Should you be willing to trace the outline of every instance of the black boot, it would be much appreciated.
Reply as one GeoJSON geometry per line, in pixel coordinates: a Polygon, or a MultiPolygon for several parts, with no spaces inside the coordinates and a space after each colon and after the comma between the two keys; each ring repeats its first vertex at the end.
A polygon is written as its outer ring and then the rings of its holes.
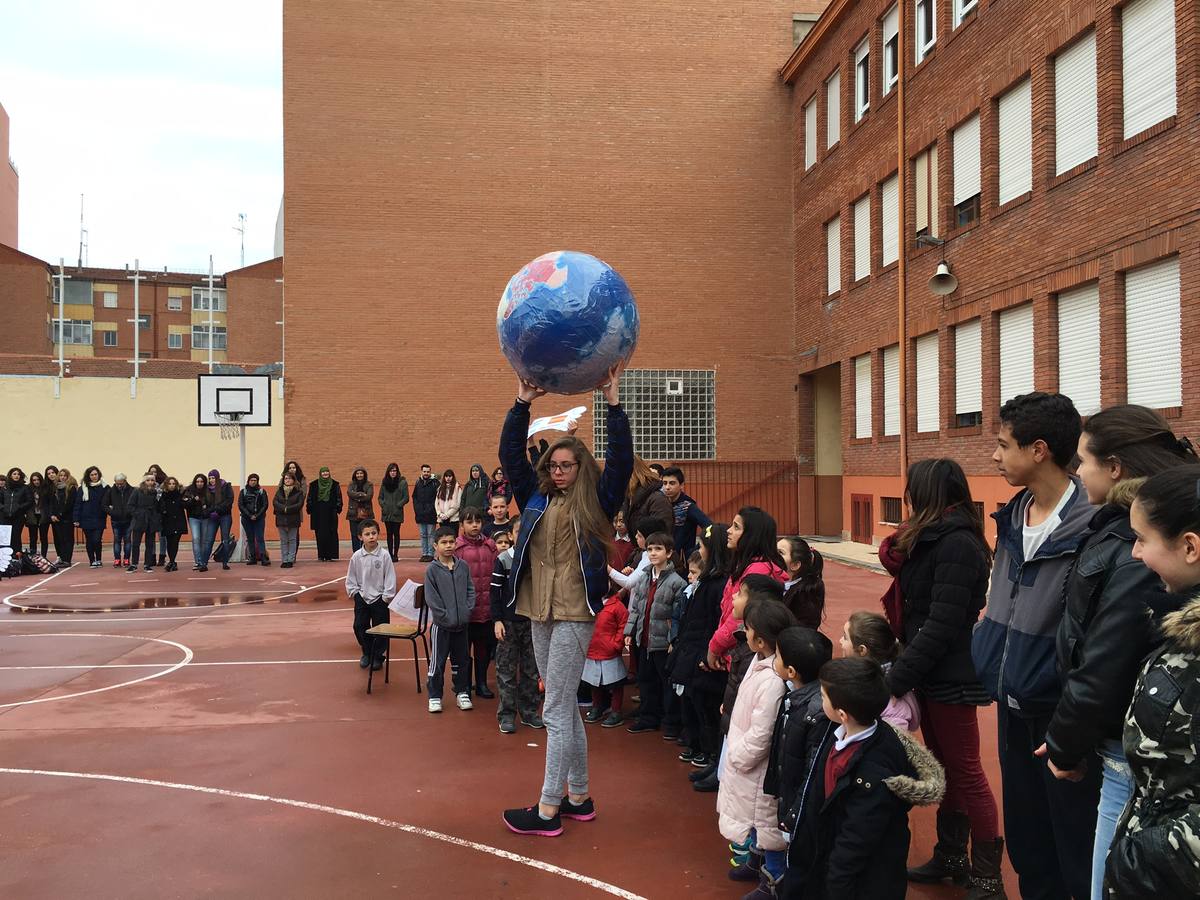
{"type": "Polygon", "coordinates": [[[969,820],[964,812],[938,810],[937,816],[937,840],[932,858],[926,864],[907,870],[908,880],[919,883],[935,883],[949,879],[959,886],[966,886],[968,868],[967,845],[970,832],[969,820]]]}
{"type": "Polygon", "coordinates": [[[756,882],[760,880],[760,875],[765,859],[763,851],[753,846],[749,848],[747,859],[739,865],[732,865],[727,874],[730,880],[746,882],[756,882]]]}
{"type": "Polygon", "coordinates": [[[972,859],[966,900],[1006,900],[1006,896],[1001,875],[1004,841],[1001,837],[992,841],[972,844],[972,859]]]}
{"type": "Polygon", "coordinates": [[[496,695],[488,688],[487,681],[487,672],[489,661],[488,657],[474,658],[475,684],[475,692],[477,696],[483,699],[493,699],[496,695]]]}

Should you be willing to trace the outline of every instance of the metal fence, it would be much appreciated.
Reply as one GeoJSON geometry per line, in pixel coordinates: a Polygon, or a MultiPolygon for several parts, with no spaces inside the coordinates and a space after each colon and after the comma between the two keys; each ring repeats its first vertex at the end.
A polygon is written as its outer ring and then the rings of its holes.
{"type": "Polygon", "coordinates": [[[779,535],[797,534],[799,530],[799,469],[796,460],[780,461],[690,461],[681,465],[686,477],[685,490],[714,521],[729,522],[742,506],[757,506],[769,512],[776,519],[779,535]]]}

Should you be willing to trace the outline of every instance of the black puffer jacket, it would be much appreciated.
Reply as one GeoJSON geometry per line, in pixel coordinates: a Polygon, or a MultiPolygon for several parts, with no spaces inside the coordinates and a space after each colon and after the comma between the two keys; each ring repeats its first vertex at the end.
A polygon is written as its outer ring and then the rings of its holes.
{"type": "Polygon", "coordinates": [[[706,660],[708,645],[720,622],[721,611],[720,604],[727,578],[722,576],[701,579],[681,618],[679,633],[667,662],[667,674],[671,682],[714,693],[722,690],[727,677],[725,672],[710,672],[700,669],[699,665],[706,660]]]}
{"type": "Polygon", "coordinates": [[[966,513],[955,509],[940,521],[923,528],[900,571],[899,582],[904,604],[904,650],[887,675],[889,687],[895,697],[916,689],[941,702],[969,702],[970,696],[983,697],[971,655],[972,630],[986,601],[990,568],[987,550],[976,534],[966,513]]]}
{"type": "Polygon", "coordinates": [[[777,796],[779,805],[779,821],[782,830],[790,834],[795,829],[795,822],[789,814],[795,805],[814,756],[828,730],[830,724],[823,711],[820,682],[815,680],[791,691],[781,699],[770,750],[769,762],[763,785],[763,792],[777,796]]]}
{"type": "Polygon", "coordinates": [[[415,521],[419,524],[433,525],[437,523],[435,501],[438,488],[438,480],[432,477],[428,478],[420,477],[412,485],[412,499],[415,521]]]}
{"type": "Polygon", "coordinates": [[[129,505],[132,495],[136,488],[125,482],[115,483],[108,488],[105,494],[104,503],[105,510],[114,524],[128,524],[131,516],[129,505]]]}
{"type": "Polygon", "coordinates": [[[144,533],[158,533],[161,529],[161,509],[159,499],[155,491],[137,488],[130,499],[128,507],[131,515],[130,525],[132,530],[144,533]]]}
{"type": "Polygon", "coordinates": [[[34,503],[34,496],[28,485],[23,482],[15,483],[5,480],[0,487],[0,524],[12,525],[16,529],[24,526],[26,514],[34,503]]]}
{"type": "Polygon", "coordinates": [[[239,492],[237,502],[240,515],[248,519],[256,521],[264,518],[270,504],[271,500],[264,488],[260,486],[255,488],[246,487],[239,492]]]}
{"type": "Polygon", "coordinates": [[[1119,739],[1138,673],[1145,659],[1161,642],[1155,622],[1178,606],[1181,598],[1166,593],[1158,576],[1131,554],[1135,537],[1129,522],[1129,506],[1142,479],[1121,482],[1110,496],[1110,502],[1096,511],[1064,587],[1065,610],[1057,634],[1057,661],[1063,689],[1045,736],[1050,759],[1061,769],[1073,769],[1090,756],[1105,739],[1119,739]]]}
{"type": "Polygon", "coordinates": [[[671,503],[662,492],[662,481],[654,479],[634,491],[633,495],[627,499],[623,507],[625,521],[631,533],[635,533],[644,518],[658,519],[663,523],[667,534],[672,533],[674,528],[674,511],[671,503]]]}
{"type": "Polygon", "coordinates": [[[188,532],[187,514],[184,508],[182,491],[177,490],[163,491],[159,499],[161,514],[161,530],[164,535],[182,535],[188,532]]]}

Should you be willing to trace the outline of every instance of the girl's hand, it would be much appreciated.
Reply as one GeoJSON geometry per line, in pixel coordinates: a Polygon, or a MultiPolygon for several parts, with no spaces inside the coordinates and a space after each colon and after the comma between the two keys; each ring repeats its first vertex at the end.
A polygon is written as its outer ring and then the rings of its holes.
{"type": "Polygon", "coordinates": [[[59,517],[51,515],[51,522],[52,522],[56,523],[60,521],[59,517]]]}
{"type": "Polygon", "coordinates": [[[524,379],[519,378],[517,396],[520,401],[527,403],[532,403],[532,401],[546,394],[545,390],[534,385],[524,379]]]}
{"type": "Polygon", "coordinates": [[[624,636],[624,646],[627,651],[631,649],[632,641],[631,636],[624,636]]]}
{"type": "Polygon", "coordinates": [[[624,361],[615,365],[609,370],[607,382],[602,385],[601,389],[609,406],[615,406],[619,404],[619,382],[621,374],[625,366],[624,361]]]}
{"type": "Polygon", "coordinates": [[[724,667],[721,661],[709,650],[706,657],[706,667],[714,671],[724,670],[724,667]]]}
{"type": "Polygon", "coordinates": [[[506,632],[504,623],[501,621],[494,622],[494,628],[495,638],[499,641],[504,641],[506,638],[506,632]]]}

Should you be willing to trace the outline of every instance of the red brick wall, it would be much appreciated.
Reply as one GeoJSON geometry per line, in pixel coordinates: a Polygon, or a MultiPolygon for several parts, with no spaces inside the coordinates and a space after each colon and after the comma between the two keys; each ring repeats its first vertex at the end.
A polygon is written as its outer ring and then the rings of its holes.
{"type": "MultiPolygon", "coordinates": [[[[1053,391],[1057,385],[1056,294],[1098,278],[1101,296],[1102,393],[1105,405],[1125,401],[1123,271],[1178,251],[1181,265],[1184,401],[1173,424],[1194,434],[1200,423],[1200,350],[1186,337],[1200,327],[1200,306],[1192,300],[1200,287],[1200,227],[1191,175],[1200,133],[1196,6],[1183,0],[1176,3],[1177,116],[1144,140],[1122,141],[1119,20],[1116,1],[1017,3],[984,0],[961,27],[952,31],[950,2],[938,2],[938,46],[907,81],[907,154],[911,167],[905,193],[910,234],[914,232],[914,187],[911,159],[936,140],[939,148],[940,233],[960,286],[949,298],[934,297],[925,286],[938,261],[937,249],[916,248],[909,237],[907,330],[910,341],[936,328],[940,331],[941,431],[916,436],[914,352],[909,344],[906,416],[910,460],[935,455],[956,456],[970,473],[994,483],[976,482],[990,501],[1008,489],[996,481],[990,461],[1000,402],[995,314],[1006,307],[1034,301],[1036,388],[1053,391]],[[1094,24],[1097,33],[1099,156],[1081,171],[1054,178],[1053,55],[1094,24]],[[996,98],[1030,72],[1033,78],[1033,193],[997,209],[996,98]],[[982,214],[979,222],[959,232],[951,230],[952,156],[949,133],[975,111],[982,111],[982,214]],[[950,429],[954,404],[953,324],[983,316],[983,427],[950,429]]],[[[881,101],[879,20],[892,0],[854,4],[796,77],[793,90],[796,342],[817,352],[798,361],[801,373],[837,362],[842,363],[843,437],[847,499],[854,476],[890,476],[892,485],[878,494],[899,495],[899,440],[883,437],[882,349],[897,339],[897,265],[880,270],[879,184],[897,170],[896,92],[881,101]],[[874,439],[854,440],[854,356],[874,351],[874,439]],[[853,285],[852,203],[869,189],[872,193],[872,275],[853,285]],[[872,108],[861,123],[853,124],[853,49],[870,29],[872,37],[872,108]],[[830,304],[825,279],[825,222],[840,210],[842,218],[842,289],[830,304]],[[824,149],[824,81],[837,65],[841,65],[841,141],[830,153],[824,149]],[[805,172],[803,105],[818,92],[818,164],[805,172]]],[[[912,16],[907,5],[906,65],[912,69],[912,16]]]]}
{"type": "Polygon", "coordinates": [[[229,359],[235,362],[256,365],[275,363],[282,359],[282,330],[278,323],[282,316],[283,285],[276,281],[283,278],[283,258],[276,258],[226,273],[228,319],[228,343],[229,359]]]}
{"type": "MultiPolygon", "coordinates": [[[[343,481],[362,462],[376,481],[387,461],[398,459],[411,480],[421,461],[466,472],[472,461],[494,467],[499,429],[516,381],[497,347],[495,309],[507,280],[526,262],[549,249],[579,249],[601,257],[621,271],[640,300],[643,328],[633,366],[716,368],[719,455],[731,459],[787,459],[795,453],[795,367],[789,328],[792,266],[788,92],[777,72],[791,50],[791,2],[729,5],[721,0],[524,5],[504,2],[362,4],[345,0],[287,0],[284,10],[284,78],[288,451],[310,468],[327,461],[343,481]]],[[[550,398],[537,404],[546,413],[568,408],[567,400],[550,398]]]]}
{"type": "MultiPolygon", "coordinates": [[[[46,321],[52,290],[46,266],[38,260],[6,246],[0,246],[0,308],[3,312],[3,323],[0,327],[0,354],[50,354],[52,347],[46,321]]],[[[7,159],[0,159],[0,165],[7,166],[7,159]]]]}
{"type": "Polygon", "coordinates": [[[0,244],[14,248],[18,246],[18,217],[19,177],[16,171],[9,163],[9,145],[10,123],[9,116],[0,104],[0,244]]]}

